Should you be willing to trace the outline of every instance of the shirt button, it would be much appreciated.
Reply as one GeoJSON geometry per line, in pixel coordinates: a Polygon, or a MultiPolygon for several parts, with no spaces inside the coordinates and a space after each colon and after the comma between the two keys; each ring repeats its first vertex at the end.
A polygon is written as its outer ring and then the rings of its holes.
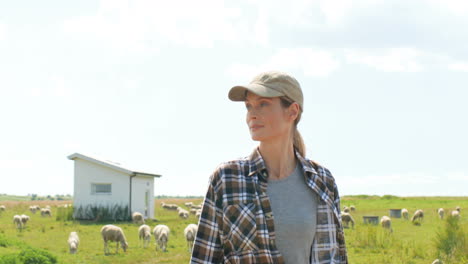
{"type": "Polygon", "coordinates": [[[263,171],[262,175],[266,178],[268,178],[268,175],[266,171],[263,171]]]}
{"type": "Polygon", "coordinates": [[[273,240],[272,238],[270,241],[270,246],[272,247],[276,247],[275,242],[274,238],[273,240]]]}
{"type": "Polygon", "coordinates": [[[265,214],[265,215],[267,219],[273,218],[272,217],[272,213],[270,212],[268,213],[265,214]]]}

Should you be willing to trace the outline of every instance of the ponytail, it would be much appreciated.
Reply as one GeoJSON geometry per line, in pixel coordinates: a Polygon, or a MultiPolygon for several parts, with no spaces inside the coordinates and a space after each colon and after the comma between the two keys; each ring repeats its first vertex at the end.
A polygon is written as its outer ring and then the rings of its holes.
{"type": "MultiPolygon", "coordinates": [[[[306,149],[304,141],[300,133],[297,128],[297,124],[298,124],[301,118],[302,112],[301,108],[299,112],[299,113],[294,123],[293,142],[293,146],[295,150],[299,152],[299,154],[303,157],[305,157],[306,151],[306,149]]],[[[284,108],[285,107],[286,108],[290,106],[293,102],[292,100],[287,97],[283,96],[284,97],[280,97],[281,102],[284,108]]]]}
{"type": "Polygon", "coordinates": [[[294,147],[299,153],[302,157],[305,157],[306,148],[302,137],[296,126],[295,126],[293,134],[293,145],[294,147]]]}

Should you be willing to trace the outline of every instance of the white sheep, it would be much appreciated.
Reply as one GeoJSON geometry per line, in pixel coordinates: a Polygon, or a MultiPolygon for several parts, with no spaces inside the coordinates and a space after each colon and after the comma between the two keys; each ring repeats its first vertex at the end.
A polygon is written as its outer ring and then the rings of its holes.
{"type": "MultiPolygon", "coordinates": [[[[169,238],[170,230],[168,226],[160,224],[154,227],[153,232],[157,245],[161,249],[165,252],[169,238]]],[[[157,251],[157,246],[156,249],[157,251]]]]}
{"type": "Polygon", "coordinates": [[[163,202],[161,204],[164,209],[171,210],[177,210],[178,208],[179,207],[175,204],[167,204],[163,202]]]}
{"type": "Polygon", "coordinates": [[[183,209],[179,209],[181,210],[178,210],[178,214],[180,218],[185,219],[187,219],[189,216],[189,212],[183,209]]]}
{"type": "Polygon", "coordinates": [[[0,205],[0,211],[5,211],[6,209],[7,208],[3,205],[0,205]]]}
{"type": "Polygon", "coordinates": [[[390,217],[386,216],[382,216],[381,220],[380,221],[382,227],[390,231],[391,232],[393,232],[393,230],[391,226],[391,221],[390,217]]]}
{"type": "Polygon", "coordinates": [[[438,214],[440,219],[443,219],[444,217],[445,212],[443,208],[439,208],[437,211],[438,214]]]}
{"type": "Polygon", "coordinates": [[[22,224],[23,224],[23,227],[25,227],[27,222],[30,220],[30,217],[26,215],[24,215],[24,214],[20,216],[22,224]]]}
{"type": "Polygon", "coordinates": [[[194,205],[190,208],[198,209],[202,209],[203,206],[201,205],[194,205]]]}
{"type": "Polygon", "coordinates": [[[349,213],[350,211],[350,209],[346,206],[344,206],[343,211],[345,213],[349,213]]]}
{"type": "Polygon", "coordinates": [[[79,238],[77,232],[71,232],[68,238],[69,252],[71,254],[75,254],[77,251],[79,244],[79,238]]]}
{"type": "Polygon", "coordinates": [[[354,228],[355,222],[353,218],[349,213],[344,212],[341,214],[341,218],[344,225],[342,226],[345,228],[349,228],[349,224],[351,221],[352,227],[353,228],[354,228]]]}
{"type": "Polygon", "coordinates": [[[456,209],[459,213],[461,210],[460,206],[456,206],[456,209]]]}
{"type": "Polygon", "coordinates": [[[145,248],[146,248],[151,240],[151,230],[149,226],[144,224],[140,226],[138,230],[140,243],[143,242],[145,248]]]}
{"type": "Polygon", "coordinates": [[[146,223],[145,222],[144,218],[142,214],[138,212],[134,212],[132,215],[133,224],[134,223],[141,225],[146,223]]]}
{"type": "Polygon", "coordinates": [[[125,253],[127,251],[128,245],[123,231],[120,227],[113,225],[106,225],[102,227],[101,232],[102,237],[104,241],[104,253],[107,254],[109,253],[108,242],[109,241],[117,242],[116,243],[116,253],[118,253],[119,246],[119,242],[120,243],[125,253]]]}
{"type": "Polygon", "coordinates": [[[51,217],[52,215],[50,208],[42,208],[41,211],[41,216],[43,217],[47,216],[51,217]]]}
{"type": "Polygon", "coordinates": [[[185,205],[186,206],[189,208],[191,208],[193,206],[193,202],[186,202],[185,205]]]}
{"type": "Polygon", "coordinates": [[[201,215],[202,211],[201,209],[197,209],[195,216],[199,219],[201,215]]]}
{"type": "Polygon", "coordinates": [[[16,224],[17,229],[21,229],[20,230],[23,228],[23,224],[21,218],[21,216],[19,215],[14,215],[13,219],[13,223],[16,224]]]}
{"type": "Polygon", "coordinates": [[[187,244],[189,252],[193,251],[192,250],[194,241],[197,233],[198,227],[196,224],[189,224],[184,230],[184,235],[187,241],[187,244]]]}
{"type": "Polygon", "coordinates": [[[459,219],[460,218],[460,214],[459,211],[455,210],[452,210],[451,213],[451,217],[459,219]]]}
{"type": "Polygon", "coordinates": [[[417,220],[419,222],[416,224],[421,224],[420,223],[423,219],[424,218],[424,214],[423,210],[419,209],[417,210],[416,210],[411,220],[415,225],[417,220]]]}
{"type": "Polygon", "coordinates": [[[37,210],[36,206],[30,206],[29,209],[33,214],[35,214],[37,210]]]}
{"type": "Polygon", "coordinates": [[[401,209],[401,213],[404,219],[408,220],[409,218],[409,213],[407,209],[406,208],[402,208],[404,209],[401,209]]]}
{"type": "Polygon", "coordinates": [[[356,210],[355,206],[353,205],[351,205],[350,208],[351,212],[355,212],[356,210]]]}

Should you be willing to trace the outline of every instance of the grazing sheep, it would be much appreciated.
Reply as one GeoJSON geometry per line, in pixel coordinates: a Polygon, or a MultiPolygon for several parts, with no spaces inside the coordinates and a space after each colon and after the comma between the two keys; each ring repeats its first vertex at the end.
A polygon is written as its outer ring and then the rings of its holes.
{"type": "Polygon", "coordinates": [[[0,205],[0,211],[5,211],[6,209],[7,208],[3,205],[0,205]]]}
{"type": "Polygon", "coordinates": [[[391,232],[393,232],[393,230],[391,226],[391,221],[390,217],[386,216],[382,216],[381,220],[380,222],[382,227],[390,231],[391,232]]]}
{"type": "Polygon", "coordinates": [[[407,209],[406,208],[402,208],[404,209],[401,209],[401,213],[404,219],[408,220],[409,218],[409,213],[407,209]]]}
{"type": "MultiPolygon", "coordinates": [[[[156,242],[160,249],[161,249],[165,252],[166,251],[167,243],[169,239],[169,235],[170,231],[169,227],[165,225],[157,225],[153,230],[153,232],[156,242]]],[[[156,249],[157,251],[157,246],[156,249]]]]}
{"type": "Polygon", "coordinates": [[[190,208],[198,209],[202,209],[202,205],[194,205],[190,208]]]}
{"type": "Polygon", "coordinates": [[[411,220],[414,224],[420,224],[420,223],[423,219],[424,218],[424,214],[423,210],[419,209],[417,210],[416,210],[411,220]],[[416,222],[417,221],[419,222],[416,222]]]}
{"type": "Polygon", "coordinates": [[[346,206],[344,206],[343,211],[345,213],[349,213],[350,211],[350,209],[346,206]]]}
{"type": "Polygon", "coordinates": [[[456,206],[456,209],[459,213],[461,210],[460,206],[456,206]]]}
{"type": "Polygon", "coordinates": [[[184,235],[187,241],[187,244],[189,252],[193,251],[192,250],[194,241],[197,233],[198,227],[196,224],[189,224],[184,230],[184,235]]]}
{"type": "Polygon", "coordinates": [[[25,227],[27,222],[29,221],[30,217],[26,215],[24,215],[24,214],[20,216],[22,224],[23,224],[23,227],[25,227]]]}
{"type": "Polygon", "coordinates": [[[29,209],[31,213],[35,214],[37,210],[36,206],[30,206],[29,209]]]}
{"type": "Polygon", "coordinates": [[[199,219],[201,215],[202,210],[200,209],[199,208],[196,212],[195,216],[199,219]]]}
{"type": "Polygon", "coordinates": [[[353,229],[354,227],[355,222],[353,218],[349,213],[344,212],[341,214],[341,218],[344,225],[342,226],[345,228],[349,228],[349,222],[351,222],[352,226],[353,229]]]}
{"type": "Polygon", "coordinates": [[[109,241],[117,242],[116,243],[116,253],[118,253],[119,246],[119,242],[120,243],[125,253],[128,246],[128,244],[125,237],[123,230],[119,227],[114,225],[106,225],[102,227],[101,232],[102,237],[104,241],[104,253],[107,254],[109,253],[108,242],[109,241]]]}
{"type": "Polygon", "coordinates": [[[451,217],[459,219],[460,217],[460,213],[458,212],[460,211],[455,210],[451,211],[451,217]]]}
{"type": "Polygon", "coordinates": [[[183,219],[187,219],[189,216],[189,212],[183,209],[179,210],[178,209],[178,213],[179,217],[183,219]]]}
{"type": "Polygon", "coordinates": [[[185,205],[186,207],[191,208],[193,206],[193,202],[186,202],[185,205]]]}
{"type": "Polygon", "coordinates": [[[356,210],[355,206],[353,205],[351,205],[350,208],[351,212],[355,212],[356,210]]]}
{"type": "Polygon", "coordinates": [[[74,254],[78,251],[77,250],[79,243],[79,238],[77,232],[71,232],[69,236],[68,241],[67,241],[69,245],[69,252],[70,254],[74,254]]]}
{"type": "Polygon", "coordinates": [[[145,222],[144,218],[142,214],[138,212],[134,212],[132,215],[133,223],[139,224],[140,225],[145,224],[145,222]]]}
{"type": "Polygon", "coordinates": [[[139,235],[140,244],[141,243],[143,239],[144,247],[145,248],[146,248],[151,240],[151,230],[149,226],[144,224],[140,226],[138,231],[139,235]]]}
{"type": "Polygon", "coordinates": [[[443,219],[444,217],[444,213],[445,213],[443,208],[439,208],[437,211],[438,214],[440,219],[443,219]]]}
{"type": "Polygon", "coordinates": [[[17,229],[21,229],[20,230],[23,228],[23,224],[21,218],[21,216],[19,215],[14,215],[13,219],[13,223],[16,224],[17,229]]]}
{"type": "Polygon", "coordinates": [[[179,207],[175,204],[166,204],[162,202],[162,206],[164,209],[171,210],[177,210],[178,208],[179,207]]]}
{"type": "Polygon", "coordinates": [[[42,208],[41,211],[41,216],[43,217],[47,216],[51,217],[52,215],[50,208],[42,208]]]}

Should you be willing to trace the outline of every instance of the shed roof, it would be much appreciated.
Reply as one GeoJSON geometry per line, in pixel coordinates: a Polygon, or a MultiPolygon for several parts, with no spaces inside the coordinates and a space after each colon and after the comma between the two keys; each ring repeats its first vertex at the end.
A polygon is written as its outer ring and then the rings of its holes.
{"type": "Polygon", "coordinates": [[[123,167],[118,163],[107,160],[104,160],[89,156],[90,155],[85,155],[78,153],[74,153],[66,157],[71,160],[80,159],[84,160],[104,166],[124,173],[129,175],[130,176],[139,176],[162,177],[160,176],[162,175],[145,172],[132,170],[123,167]]]}

